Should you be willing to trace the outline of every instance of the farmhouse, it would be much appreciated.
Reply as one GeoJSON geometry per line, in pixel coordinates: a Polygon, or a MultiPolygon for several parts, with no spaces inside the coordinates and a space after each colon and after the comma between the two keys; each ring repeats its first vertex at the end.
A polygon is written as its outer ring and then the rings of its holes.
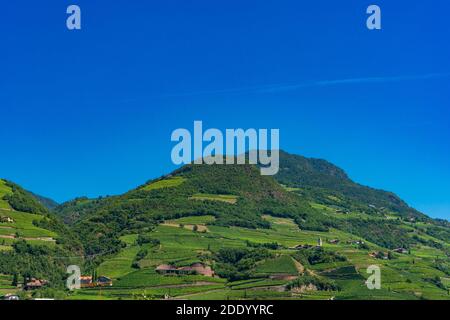
{"type": "Polygon", "coordinates": [[[341,241],[338,239],[334,239],[327,241],[331,244],[337,244],[341,241]]]}
{"type": "Polygon", "coordinates": [[[97,278],[96,284],[99,288],[100,287],[112,286],[112,280],[109,278],[105,276],[101,276],[97,278]]]}
{"type": "Polygon", "coordinates": [[[24,287],[24,290],[30,290],[39,289],[46,285],[48,282],[47,280],[43,280],[34,278],[32,278],[31,281],[27,282],[24,287]]]}
{"type": "Polygon", "coordinates": [[[81,276],[80,279],[80,284],[81,288],[93,287],[95,286],[93,282],[92,276],[81,276]]]}
{"type": "Polygon", "coordinates": [[[157,272],[161,274],[167,275],[170,274],[177,274],[178,269],[175,266],[164,264],[158,266],[157,267],[155,270],[157,272]]]}

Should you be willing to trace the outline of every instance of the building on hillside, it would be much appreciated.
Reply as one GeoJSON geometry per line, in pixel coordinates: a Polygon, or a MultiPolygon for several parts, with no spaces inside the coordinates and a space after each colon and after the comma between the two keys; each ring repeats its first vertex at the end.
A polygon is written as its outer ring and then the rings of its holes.
{"type": "Polygon", "coordinates": [[[164,275],[173,274],[177,274],[177,269],[175,266],[164,264],[157,266],[155,270],[156,272],[164,275]]]}
{"type": "Polygon", "coordinates": [[[214,272],[211,268],[210,266],[207,266],[201,263],[195,263],[190,266],[190,267],[195,273],[201,275],[209,277],[213,277],[214,276],[214,272]]]}
{"type": "Polygon", "coordinates": [[[49,282],[46,280],[44,280],[33,278],[31,280],[24,285],[24,290],[32,290],[39,289],[46,285],[49,282]]]}
{"type": "Polygon", "coordinates": [[[111,279],[105,276],[101,276],[97,278],[96,282],[96,286],[101,287],[103,287],[112,286],[113,284],[111,279]]]}
{"type": "Polygon", "coordinates": [[[394,252],[402,254],[407,254],[408,252],[408,250],[404,248],[397,248],[392,250],[394,251],[394,252]]]}
{"type": "Polygon", "coordinates": [[[80,287],[83,288],[93,287],[96,285],[93,282],[93,277],[91,276],[81,276],[80,279],[80,287]]]}
{"type": "Polygon", "coordinates": [[[337,244],[341,241],[338,239],[332,239],[328,241],[330,244],[337,244]]]}

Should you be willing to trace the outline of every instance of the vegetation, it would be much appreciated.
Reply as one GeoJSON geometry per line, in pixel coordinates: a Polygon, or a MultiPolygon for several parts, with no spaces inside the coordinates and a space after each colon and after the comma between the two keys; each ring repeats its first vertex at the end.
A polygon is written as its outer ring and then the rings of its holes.
{"type": "Polygon", "coordinates": [[[339,286],[331,281],[315,276],[306,275],[300,277],[293,281],[288,284],[287,287],[290,290],[297,288],[307,290],[309,288],[313,290],[328,291],[336,291],[340,290],[339,286]]]}
{"type": "Polygon", "coordinates": [[[215,255],[215,259],[217,263],[216,268],[216,272],[220,277],[228,279],[230,281],[234,281],[248,279],[251,277],[251,270],[255,267],[257,262],[268,258],[272,256],[267,250],[263,249],[248,250],[246,249],[222,248],[215,255]]]}
{"type": "Polygon", "coordinates": [[[315,265],[318,264],[323,263],[342,262],[347,260],[345,257],[335,252],[325,250],[321,247],[311,247],[313,248],[302,249],[297,252],[295,256],[298,260],[305,264],[315,265]]]}
{"type": "Polygon", "coordinates": [[[24,298],[47,297],[77,299],[160,299],[168,296],[183,299],[265,299],[269,298],[314,299],[448,299],[450,242],[450,227],[447,221],[431,219],[409,207],[394,194],[362,186],[352,182],[342,170],[325,161],[294,156],[281,152],[281,172],[275,177],[262,176],[256,165],[188,165],[121,195],[91,199],[81,197],[65,203],[50,211],[42,199],[10,182],[0,181],[0,294],[19,292],[24,298]],[[106,288],[86,288],[70,294],[64,290],[65,267],[70,264],[81,265],[83,274],[103,275],[112,278],[114,286],[106,288]],[[184,275],[166,275],[157,273],[156,268],[162,264],[189,268],[194,262],[212,267],[215,277],[190,274],[184,275]],[[381,267],[383,279],[383,290],[368,290],[364,283],[367,277],[366,268],[373,263],[381,267]],[[32,277],[47,280],[45,288],[26,293],[17,288],[32,277]],[[317,246],[318,238],[323,239],[323,246],[317,246]],[[393,249],[402,248],[397,254],[393,249]]]}

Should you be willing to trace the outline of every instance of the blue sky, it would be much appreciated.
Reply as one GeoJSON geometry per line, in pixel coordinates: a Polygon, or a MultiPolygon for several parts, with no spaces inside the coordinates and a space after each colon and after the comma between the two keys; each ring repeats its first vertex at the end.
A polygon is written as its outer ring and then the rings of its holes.
{"type": "Polygon", "coordinates": [[[450,89],[450,28],[445,15],[450,9],[448,1],[332,1],[194,1],[62,1],[40,0],[2,3],[0,13],[1,41],[0,60],[0,134],[1,139],[0,176],[14,181],[35,192],[63,201],[81,195],[93,196],[122,193],[150,179],[172,170],[170,133],[178,127],[192,128],[194,120],[202,120],[205,127],[230,128],[280,128],[280,147],[288,152],[326,159],[345,169],[352,179],[363,184],[396,192],[410,204],[432,216],[450,218],[450,89]],[[82,9],[82,31],[70,31],[65,28],[66,7],[77,3],[82,9]],[[369,31],[365,26],[367,6],[374,3],[382,8],[382,31],[369,31]]]}

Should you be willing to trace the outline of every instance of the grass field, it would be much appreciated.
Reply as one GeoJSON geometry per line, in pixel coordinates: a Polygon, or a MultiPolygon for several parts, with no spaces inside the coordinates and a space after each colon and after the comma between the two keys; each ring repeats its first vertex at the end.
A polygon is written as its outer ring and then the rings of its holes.
{"type": "Polygon", "coordinates": [[[40,240],[37,238],[53,238],[57,236],[57,234],[51,231],[42,228],[36,227],[33,223],[33,221],[38,221],[46,218],[44,216],[14,211],[10,210],[0,209],[0,215],[7,216],[15,221],[11,223],[0,223],[0,235],[14,235],[18,234],[20,238],[36,238],[36,240],[40,240]]]}
{"type": "Polygon", "coordinates": [[[192,200],[211,201],[219,201],[234,204],[237,202],[238,198],[237,196],[231,195],[225,195],[207,194],[196,194],[189,198],[192,200]]]}
{"type": "Polygon", "coordinates": [[[148,191],[160,189],[165,188],[169,188],[176,187],[180,185],[186,181],[186,179],[182,177],[173,177],[173,178],[157,181],[146,186],[141,189],[147,191],[148,191]]]}
{"type": "Polygon", "coordinates": [[[27,241],[28,243],[36,245],[55,246],[55,242],[57,237],[56,233],[36,226],[34,223],[46,218],[41,215],[26,213],[13,210],[5,200],[3,200],[3,196],[11,192],[10,188],[6,186],[4,180],[0,180],[0,216],[9,218],[13,220],[13,222],[0,222],[0,251],[8,251],[12,249],[12,244],[16,241],[22,239],[27,241]]]}
{"type": "Polygon", "coordinates": [[[256,271],[255,269],[256,274],[278,274],[297,275],[298,271],[296,267],[292,257],[287,255],[283,255],[274,259],[267,260],[257,266],[256,271]]]}

